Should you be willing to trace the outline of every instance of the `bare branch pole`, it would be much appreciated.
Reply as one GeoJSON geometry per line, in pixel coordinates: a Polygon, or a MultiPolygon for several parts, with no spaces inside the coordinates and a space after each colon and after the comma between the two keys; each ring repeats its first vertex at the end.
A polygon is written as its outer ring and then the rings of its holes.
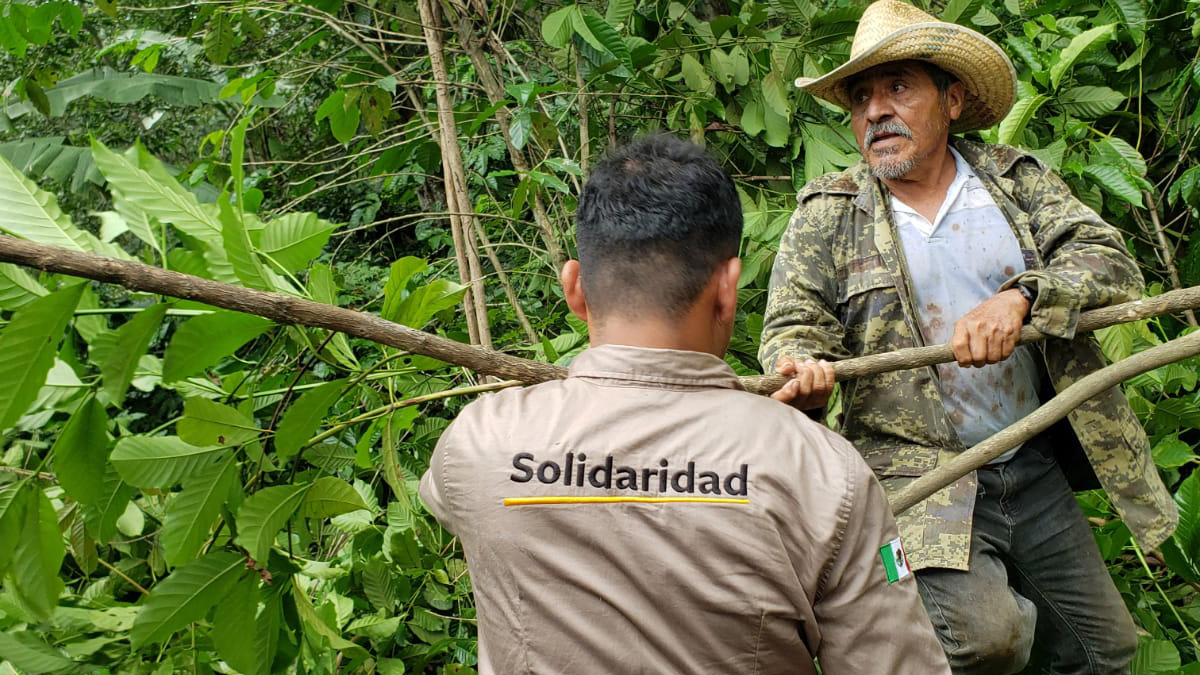
{"type": "Polygon", "coordinates": [[[433,72],[437,83],[435,87],[438,113],[439,141],[442,150],[445,191],[450,216],[453,239],[462,282],[471,286],[464,299],[464,307],[468,320],[468,329],[472,342],[489,346],[491,342],[482,281],[482,272],[474,242],[474,232],[470,225],[473,210],[467,195],[461,155],[459,150],[453,104],[448,85],[448,73],[444,58],[439,9],[436,0],[417,0],[433,72]]]}
{"type": "MultiPolygon", "coordinates": [[[[469,345],[397,324],[372,315],[279,293],[259,291],[162,269],[136,262],[83,253],[0,235],[0,260],[46,271],[122,285],[131,290],[199,301],[212,306],[258,315],[279,322],[334,330],[471,369],[481,373],[530,384],[566,377],[565,368],[525,359],[475,345],[469,345]]],[[[1149,298],[1081,313],[1076,333],[1084,333],[1117,324],[1200,308],[1200,287],[1189,287],[1149,298]]],[[[838,381],[952,361],[954,357],[946,344],[847,359],[833,364],[838,381]]],[[[751,392],[767,395],[778,389],[786,379],[775,376],[741,377],[742,384],[751,392]]],[[[1026,325],[1021,336],[1022,343],[1045,339],[1044,335],[1026,325]]]]}
{"type": "Polygon", "coordinates": [[[967,450],[947,463],[928,472],[895,494],[890,500],[894,513],[899,514],[941,489],[1037,435],[1091,398],[1134,376],[1165,365],[1200,354],[1200,332],[1191,334],[1143,351],[1085,376],[1068,387],[1042,406],[1016,423],[967,450]]]}
{"type": "MultiPolygon", "coordinates": [[[[1076,330],[1077,335],[1114,325],[1169,314],[1186,312],[1200,307],[1200,287],[1189,287],[1136,301],[1082,312],[1076,330]]],[[[890,352],[847,359],[833,363],[836,381],[841,381],[898,370],[928,366],[955,361],[949,344],[904,348],[890,352]]],[[[773,375],[743,378],[743,385],[753,393],[768,394],[779,389],[788,378],[773,375]]],[[[1042,340],[1048,337],[1027,324],[1022,330],[1019,345],[1042,340]]]]}
{"type": "Polygon", "coordinates": [[[52,272],[120,285],[133,290],[198,301],[212,306],[261,316],[283,324],[294,324],[334,330],[413,353],[427,356],[501,378],[533,383],[565,377],[566,371],[561,367],[513,356],[477,345],[470,345],[391,322],[369,313],[355,311],[284,294],[254,290],[154,267],[136,262],[77,252],[0,235],[0,260],[52,272]]]}
{"type": "MultiPolygon", "coordinates": [[[[1157,204],[1149,191],[1142,191],[1150,215],[1153,228],[1153,233],[1157,243],[1156,252],[1160,260],[1165,266],[1169,278],[1174,288],[1178,289],[1183,287],[1174,255],[1174,250],[1166,235],[1165,229],[1160,220],[1157,209],[1157,204]]],[[[1197,326],[1197,320],[1192,310],[1186,310],[1184,314],[1190,326],[1197,326]]]]}

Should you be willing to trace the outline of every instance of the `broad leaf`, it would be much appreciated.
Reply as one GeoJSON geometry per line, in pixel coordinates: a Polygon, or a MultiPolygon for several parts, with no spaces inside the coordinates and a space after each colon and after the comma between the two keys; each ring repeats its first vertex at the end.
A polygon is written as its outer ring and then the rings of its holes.
{"type": "Polygon", "coordinates": [[[1105,163],[1123,165],[1132,175],[1145,176],[1147,169],[1146,161],[1138,150],[1122,139],[1115,136],[1111,136],[1102,139],[1095,143],[1095,147],[1101,154],[1105,163]]]}
{"type": "Polygon", "coordinates": [[[614,26],[622,25],[632,14],[636,6],[636,0],[609,0],[604,18],[606,22],[614,26]]]}
{"type": "Polygon", "coordinates": [[[324,383],[300,396],[298,400],[292,404],[284,415],[276,431],[274,441],[276,452],[281,460],[295,455],[314,434],[324,420],[329,408],[345,390],[345,380],[340,379],[324,383]]]}
{"type": "Polygon", "coordinates": [[[6,661],[26,672],[47,675],[66,675],[81,672],[83,664],[74,661],[61,651],[46,644],[37,633],[27,630],[10,630],[0,632],[0,661],[6,661]]]}
{"type": "Polygon", "coordinates": [[[193,446],[224,446],[239,445],[256,437],[262,432],[254,421],[236,409],[204,398],[195,397],[185,400],[183,416],[177,423],[176,428],[179,438],[193,446]]]}
{"type": "Polygon", "coordinates": [[[176,566],[185,564],[196,555],[207,538],[223,504],[230,495],[238,478],[238,464],[236,456],[232,456],[184,480],[183,490],[169,502],[161,536],[164,558],[169,565],[176,566]]]}
{"type": "Polygon", "coordinates": [[[145,600],[130,633],[130,638],[135,648],[151,643],[164,641],[177,631],[202,618],[210,608],[222,599],[240,574],[246,573],[245,558],[237,553],[223,551],[210,554],[175,570],[171,575],[156,584],[145,600]]]}
{"type": "Polygon", "coordinates": [[[714,93],[714,84],[702,65],[695,57],[690,54],[685,54],[681,60],[681,71],[683,75],[684,81],[690,90],[700,93],[706,94],[710,94],[714,93]]]}
{"type": "Polygon", "coordinates": [[[1145,11],[1140,0],[1105,0],[1105,4],[1115,10],[1130,33],[1136,43],[1141,43],[1145,32],[1147,19],[1145,11]]]}
{"type": "Polygon", "coordinates": [[[96,478],[103,475],[108,456],[108,416],[103,406],[93,397],[89,397],[70,417],[53,446],[54,468],[59,485],[76,501],[91,504],[99,503],[104,496],[102,484],[96,478]]]}
{"type": "Polygon", "coordinates": [[[127,436],[119,439],[109,459],[125,481],[137,487],[168,488],[209,467],[230,450],[220,447],[199,447],[189,444],[174,436],[149,437],[145,436],[127,436]]]}
{"type": "Polygon", "coordinates": [[[1115,196],[1135,206],[1142,207],[1142,197],[1139,187],[1127,173],[1111,166],[1097,165],[1087,165],[1083,171],[1084,175],[1090,178],[1106,191],[1115,196]]]}
{"type": "Polygon", "coordinates": [[[0,231],[19,238],[80,252],[96,253],[129,259],[129,255],[114,245],[103,243],[94,236],[72,224],[70,218],[61,211],[54,196],[40,188],[22,174],[4,157],[0,155],[0,213],[4,214],[0,222],[0,231]]]}
{"type": "Polygon", "coordinates": [[[269,221],[262,231],[259,250],[285,271],[292,273],[301,270],[320,254],[333,231],[337,226],[318,217],[313,213],[291,213],[269,221]]]}
{"type": "Polygon", "coordinates": [[[1163,544],[1162,551],[1173,572],[1193,583],[1200,583],[1200,475],[1194,472],[1181,483],[1174,497],[1179,513],[1179,523],[1170,539],[1163,544]]]}
{"type": "Polygon", "coordinates": [[[64,137],[28,137],[6,143],[0,143],[0,153],[21,173],[51,180],[69,186],[71,193],[85,193],[91,186],[102,187],[105,181],[94,162],[89,148],[63,145],[64,137]]]}
{"type": "Polygon", "coordinates": [[[1076,86],[1059,93],[1056,102],[1067,114],[1084,119],[1096,119],[1114,111],[1124,102],[1126,97],[1119,92],[1104,86],[1076,86]]]}
{"type": "Polygon", "coordinates": [[[235,274],[243,286],[258,290],[267,290],[271,288],[261,264],[255,253],[244,223],[240,215],[230,203],[228,195],[222,195],[218,201],[219,217],[222,228],[222,242],[226,256],[232,265],[235,274]]]}
{"type": "Polygon", "coordinates": [[[558,48],[565,47],[570,41],[571,37],[574,33],[574,27],[579,11],[578,6],[570,5],[550,13],[543,19],[541,29],[543,39],[552,46],[558,48]]]}
{"type": "MultiPolygon", "coordinates": [[[[0,491],[0,541],[7,542],[15,542],[19,536],[25,521],[26,500],[17,498],[23,491],[13,487],[0,491]]],[[[4,577],[7,572],[13,556],[13,546],[0,546],[0,580],[4,577]]]]}
{"type": "Polygon", "coordinates": [[[340,514],[358,510],[369,509],[362,497],[351,485],[340,478],[325,476],[314,481],[308,489],[301,506],[301,514],[308,518],[326,519],[340,514]]]}
{"type": "Polygon", "coordinates": [[[1011,144],[1018,139],[1029,122],[1044,103],[1049,100],[1047,96],[1040,94],[1020,98],[999,125],[998,130],[998,142],[1005,144],[1011,144]]]}
{"type": "Polygon", "coordinates": [[[1141,638],[1129,670],[1131,675],[1173,675],[1178,672],[1181,664],[1180,656],[1177,647],[1169,641],[1149,638],[1141,638]]]}
{"type": "Polygon", "coordinates": [[[37,298],[48,294],[47,290],[22,268],[9,263],[0,263],[0,309],[12,311],[19,308],[37,298]]]}
{"type": "Polygon", "coordinates": [[[103,333],[93,340],[89,354],[91,360],[99,366],[103,380],[103,389],[114,405],[121,406],[140,359],[145,354],[150,342],[159,329],[167,309],[167,304],[158,304],[141,310],[131,319],[114,331],[103,333]]]}
{"type": "Polygon", "coordinates": [[[223,311],[192,318],[184,322],[175,332],[165,352],[163,367],[163,381],[169,383],[188,377],[216,364],[233,353],[244,344],[267,330],[273,325],[271,321],[261,317],[229,311],[223,311]]]}
{"type": "Polygon", "coordinates": [[[35,616],[43,620],[49,618],[64,587],[59,575],[60,568],[65,555],[65,548],[53,505],[43,492],[32,484],[27,484],[14,499],[24,499],[23,520],[20,536],[13,542],[5,544],[14,547],[10,572],[13,583],[11,588],[35,616]]]}
{"type": "Polygon", "coordinates": [[[221,245],[222,228],[216,209],[210,205],[201,205],[195,196],[168,175],[161,165],[143,167],[129,157],[112,151],[97,140],[93,140],[92,151],[97,164],[109,182],[110,189],[160,221],[177,227],[186,234],[210,245],[221,245]]]}
{"type": "Polygon", "coordinates": [[[788,84],[777,72],[773,71],[766,75],[761,84],[763,99],[769,108],[781,116],[788,117],[792,115],[792,108],[788,93],[788,84]]]}
{"type": "Polygon", "coordinates": [[[259,589],[259,579],[248,574],[234,586],[223,601],[218,604],[213,616],[212,641],[221,657],[238,672],[247,675],[267,675],[276,651],[281,619],[281,600],[275,593],[262,593],[259,589]],[[260,608],[260,599],[266,602],[260,608]]]}
{"type": "Polygon", "coordinates": [[[1153,448],[1153,455],[1156,466],[1166,468],[1175,468],[1196,461],[1197,457],[1189,444],[1175,436],[1169,436],[1156,443],[1153,448]]]}
{"type": "Polygon", "coordinates": [[[1081,55],[1090,49],[1108,42],[1113,38],[1115,24],[1098,26],[1077,35],[1071,41],[1060,53],[1058,62],[1051,66],[1049,73],[1053,89],[1057,89],[1064,75],[1070,70],[1081,55]]]}
{"type": "Polygon", "coordinates": [[[628,47],[614,27],[610,24],[597,11],[584,6],[577,14],[573,15],[575,31],[589,44],[598,51],[607,52],[630,69],[634,68],[628,47]]]}
{"type": "Polygon", "coordinates": [[[266,561],[276,536],[299,507],[309,486],[305,485],[281,485],[262,489],[256,492],[243,502],[237,513],[238,533],[235,542],[249,552],[252,559],[256,561],[266,561]]]}
{"type": "Polygon", "coordinates": [[[78,284],[29,302],[14,314],[0,336],[0,382],[5,383],[0,389],[0,430],[9,428],[28,410],[40,390],[53,363],[59,341],[78,302],[85,284],[78,284]]]}
{"type": "Polygon", "coordinates": [[[457,305],[468,290],[468,286],[443,279],[437,279],[413,289],[396,308],[394,314],[385,316],[385,318],[410,327],[419,329],[426,325],[438,312],[457,305]]]}
{"type": "Polygon", "coordinates": [[[367,561],[363,569],[362,578],[363,589],[367,598],[377,610],[390,613],[394,608],[396,600],[394,583],[391,574],[392,566],[379,557],[374,557],[367,561]]]}
{"type": "Polygon", "coordinates": [[[97,505],[85,507],[88,529],[98,543],[109,543],[117,534],[116,523],[124,512],[134,493],[134,489],[122,481],[119,474],[110,462],[103,473],[98,477],[101,484],[103,497],[97,505]]]}

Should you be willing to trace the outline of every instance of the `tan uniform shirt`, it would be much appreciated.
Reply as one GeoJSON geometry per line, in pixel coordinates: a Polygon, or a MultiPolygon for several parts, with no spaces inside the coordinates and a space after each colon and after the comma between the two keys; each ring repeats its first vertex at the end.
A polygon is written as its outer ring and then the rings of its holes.
{"type": "Polygon", "coordinates": [[[421,497],[441,523],[461,537],[478,607],[480,674],[559,673],[571,674],[706,673],[813,674],[817,656],[825,675],[949,675],[945,658],[923,609],[911,573],[890,584],[888,568],[908,572],[889,544],[899,538],[883,492],[856,451],[846,441],[786,405],[742,391],[734,373],[722,360],[704,353],[611,346],[589,349],[576,358],[567,379],[485,396],[467,406],[442,436],[420,488],[421,497]]]}

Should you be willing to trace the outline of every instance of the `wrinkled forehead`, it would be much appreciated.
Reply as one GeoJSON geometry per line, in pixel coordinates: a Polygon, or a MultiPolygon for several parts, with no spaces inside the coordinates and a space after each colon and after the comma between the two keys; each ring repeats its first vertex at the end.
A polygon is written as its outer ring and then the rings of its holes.
{"type": "Polygon", "coordinates": [[[881,79],[910,78],[929,78],[927,63],[916,60],[904,60],[887,62],[874,66],[863,71],[847,77],[844,82],[845,91],[849,92],[861,84],[881,79]]]}

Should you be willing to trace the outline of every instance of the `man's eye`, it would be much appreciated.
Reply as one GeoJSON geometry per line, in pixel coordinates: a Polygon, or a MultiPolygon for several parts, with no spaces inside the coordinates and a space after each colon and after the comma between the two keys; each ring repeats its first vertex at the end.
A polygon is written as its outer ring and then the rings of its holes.
{"type": "Polygon", "coordinates": [[[897,82],[892,85],[892,91],[896,93],[900,93],[906,89],[906,86],[902,83],[897,82]]]}

